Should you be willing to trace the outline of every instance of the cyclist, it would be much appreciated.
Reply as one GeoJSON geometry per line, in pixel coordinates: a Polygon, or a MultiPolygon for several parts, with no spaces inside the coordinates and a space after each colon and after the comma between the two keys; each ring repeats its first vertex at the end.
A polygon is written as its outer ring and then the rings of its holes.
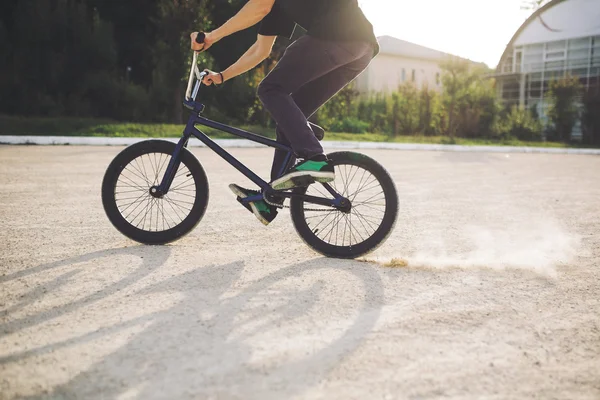
{"type": "MultiPolygon", "coordinates": [[[[196,51],[205,51],[221,39],[234,33],[260,23],[256,42],[233,65],[221,72],[210,71],[203,81],[205,85],[221,84],[255,67],[269,56],[277,36],[291,38],[297,24],[305,29],[307,33],[291,44],[277,64],[258,86],[258,95],[262,103],[276,122],[277,141],[290,146],[300,161],[282,176],[278,176],[283,166],[286,153],[280,150],[275,151],[271,172],[271,187],[278,190],[304,186],[314,181],[327,182],[334,180],[334,167],[329,163],[317,136],[322,137],[322,132],[314,132],[319,128],[308,122],[308,118],[332,97],[361,73],[379,52],[379,46],[370,23],[359,8],[357,0],[250,0],[238,13],[217,29],[205,33],[204,44],[196,43],[197,32],[191,33],[191,48],[196,51]]],[[[277,208],[262,200],[245,205],[263,224],[267,225],[277,216],[277,208]]],[[[236,195],[238,200],[260,193],[231,183],[230,188],[236,195]]],[[[283,198],[276,202],[283,204],[283,198]]]]}

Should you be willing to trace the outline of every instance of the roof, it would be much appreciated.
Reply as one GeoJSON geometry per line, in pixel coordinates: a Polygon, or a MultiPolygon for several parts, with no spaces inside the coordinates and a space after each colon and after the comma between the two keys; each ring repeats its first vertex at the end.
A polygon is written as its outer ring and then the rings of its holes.
{"type": "Polygon", "coordinates": [[[529,24],[539,18],[545,12],[556,5],[567,0],[552,0],[546,4],[535,11],[520,27],[515,33],[506,47],[504,51],[496,68],[496,71],[499,72],[500,67],[507,56],[509,51],[512,51],[513,46],[521,34],[529,24]]]}
{"type": "Polygon", "coordinates": [[[527,24],[515,40],[514,45],[516,46],[582,38],[593,36],[600,35],[600,0],[571,0],[567,1],[551,2],[551,6],[537,14],[537,18],[533,21],[527,24]]]}
{"type": "Polygon", "coordinates": [[[377,38],[380,46],[380,53],[383,54],[397,55],[412,58],[431,60],[440,60],[452,55],[416,44],[389,36],[382,36],[377,38]]]}
{"type": "MultiPolygon", "coordinates": [[[[380,54],[385,54],[399,56],[424,60],[439,61],[449,57],[463,59],[463,58],[447,53],[436,50],[413,43],[393,37],[385,35],[377,38],[380,46],[380,54]]],[[[466,60],[477,64],[486,65],[483,63],[478,63],[470,60],[466,60]]]]}

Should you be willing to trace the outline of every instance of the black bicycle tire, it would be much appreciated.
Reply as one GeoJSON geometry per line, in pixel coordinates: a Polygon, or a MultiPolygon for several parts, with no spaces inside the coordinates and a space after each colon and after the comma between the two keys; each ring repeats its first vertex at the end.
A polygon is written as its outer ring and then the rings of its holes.
{"type": "MultiPolygon", "coordinates": [[[[384,216],[378,229],[367,239],[358,245],[346,246],[335,246],[321,240],[311,229],[305,219],[304,202],[301,198],[293,197],[290,202],[290,212],[295,229],[304,242],[315,251],[328,257],[350,259],[360,257],[372,252],[382,245],[393,231],[397,221],[399,202],[395,184],[387,170],[375,160],[361,153],[349,152],[336,152],[327,155],[334,165],[345,164],[356,165],[364,168],[376,177],[383,189],[385,195],[386,205],[384,216]]],[[[308,188],[297,188],[294,192],[304,194],[308,188]]]]}
{"type": "Polygon", "coordinates": [[[177,144],[162,140],[146,140],[129,146],[117,155],[109,165],[105,173],[102,184],[102,201],[105,212],[112,225],[121,233],[127,237],[142,244],[155,245],[166,244],[178,240],[192,231],[202,219],[208,206],[209,192],[208,180],[204,170],[197,158],[188,150],[184,148],[180,154],[180,159],[194,177],[196,193],[194,203],[188,215],[177,225],[167,230],[158,232],[145,231],[134,226],[125,219],[117,207],[115,196],[115,190],[118,178],[125,167],[136,158],[149,153],[161,153],[173,155],[177,144]]]}

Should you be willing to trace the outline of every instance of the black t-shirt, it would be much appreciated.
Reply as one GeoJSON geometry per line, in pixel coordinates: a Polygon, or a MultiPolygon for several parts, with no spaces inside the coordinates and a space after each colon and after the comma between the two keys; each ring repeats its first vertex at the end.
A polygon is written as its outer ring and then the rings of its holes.
{"type": "Polygon", "coordinates": [[[297,23],[306,30],[308,35],[326,40],[351,41],[366,41],[374,44],[374,56],[378,53],[379,48],[372,26],[359,7],[357,0],[275,0],[272,10],[261,22],[258,34],[266,36],[280,36],[291,38],[297,23]]]}

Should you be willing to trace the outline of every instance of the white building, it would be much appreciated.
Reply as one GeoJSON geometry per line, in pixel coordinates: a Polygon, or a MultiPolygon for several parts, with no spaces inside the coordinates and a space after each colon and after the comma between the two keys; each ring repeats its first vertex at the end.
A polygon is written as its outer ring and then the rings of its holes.
{"type": "Polygon", "coordinates": [[[437,91],[441,91],[441,71],[439,65],[440,61],[453,56],[449,54],[412,43],[389,36],[378,37],[380,48],[380,54],[372,60],[369,66],[356,80],[356,89],[362,93],[392,92],[396,90],[400,84],[411,80],[419,88],[425,85],[437,91]]]}
{"type": "MultiPolygon", "coordinates": [[[[554,0],[542,7],[531,15],[514,35],[503,54],[496,71],[498,97],[507,104],[517,104],[523,107],[536,108],[541,118],[546,119],[548,89],[551,81],[569,74],[578,76],[583,86],[589,90],[600,90],[600,0],[554,0]]],[[[573,136],[581,134],[577,126],[573,136]]]]}

